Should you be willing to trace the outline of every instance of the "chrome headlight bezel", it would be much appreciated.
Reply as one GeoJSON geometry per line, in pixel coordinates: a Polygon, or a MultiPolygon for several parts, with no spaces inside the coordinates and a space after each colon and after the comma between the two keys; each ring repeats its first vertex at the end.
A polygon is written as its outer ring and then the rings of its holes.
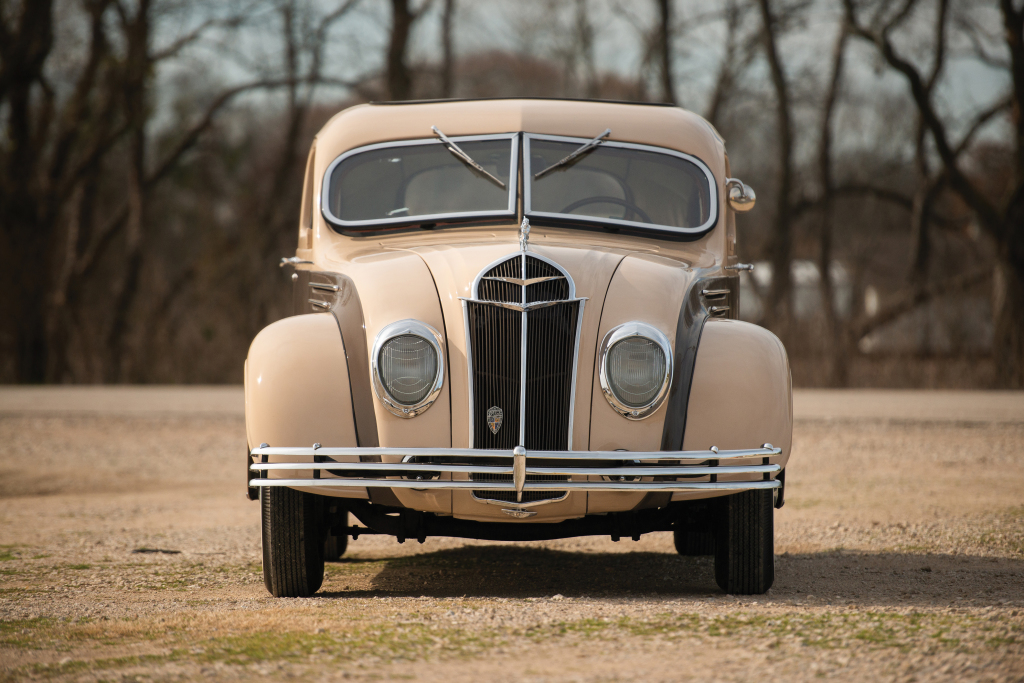
{"type": "Polygon", "coordinates": [[[376,336],[370,360],[371,377],[374,394],[389,412],[401,418],[412,418],[426,411],[436,400],[443,386],[445,367],[442,336],[431,325],[412,319],[408,319],[386,325],[376,336]],[[437,369],[433,384],[424,398],[414,405],[405,405],[392,398],[386,388],[380,375],[379,356],[383,347],[389,340],[404,335],[418,336],[431,345],[437,357],[437,369]]]}
{"type": "Polygon", "coordinates": [[[674,361],[671,345],[666,335],[656,328],[648,324],[640,322],[629,322],[616,327],[607,333],[600,347],[599,356],[599,378],[602,391],[609,404],[616,412],[630,420],[642,420],[656,412],[667,396],[671,382],[674,361]],[[665,371],[661,387],[653,399],[646,404],[638,407],[630,406],[620,401],[612,389],[608,371],[608,356],[611,349],[619,342],[630,337],[639,337],[647,339],[657,344],[665,355],[665,371]]]}

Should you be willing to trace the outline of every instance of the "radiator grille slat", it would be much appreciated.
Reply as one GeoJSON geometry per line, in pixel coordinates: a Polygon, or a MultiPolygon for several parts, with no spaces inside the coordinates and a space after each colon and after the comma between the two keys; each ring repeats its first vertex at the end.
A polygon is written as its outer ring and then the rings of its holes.
{"type": "Polygon", "coordinates": [[[510,449],[519,444],[520,353],[521,349],[521,312],[468,301],[467,308],[473,364],[472,376],[474,403],[473,425],[476,448],[497,449],[510,449]],[[487,424],[487,410],[493,406],[501,408],[503,417],[500,429],[494,435],[487,424]]]}
{"type": "MultiPolygon", "coordinates": [[[[476,285],[476,301],[467,302],[472,364],[474,448],[508,449],[521,444],[531,450],[568,450],[570,442],[572,388],[581,301],[573,298],[570,281],[559,268],[528,253],[513,256],[487,270],[476,285]],[[521,357],[523,312],[489,305],[480,301],[522,304],[554,301],[565,302],[526,311],[526,358],[521,357]],[[494,406],[501,408],[504,422],[496,435],[487,426],[487,410],[494,406]],[[524,286],[492,278],[508,278],[522,282],[538,278],[553,278],[524,286]],[[524,411],[524,434],[520,438],[519,423],[521,407],[524,411]],[[526,380],[523,387],[522,372],[525,367],[526,380]]],[[[495,499],[495,494],[478,492],[480,497],[495,499]]],[[[551,492],[542,492],[546,500],[551,492]]]]}

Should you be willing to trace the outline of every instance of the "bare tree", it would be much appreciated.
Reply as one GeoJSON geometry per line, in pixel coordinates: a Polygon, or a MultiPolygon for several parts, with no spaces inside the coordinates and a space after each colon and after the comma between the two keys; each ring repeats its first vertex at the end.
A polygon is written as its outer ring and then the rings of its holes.
{"type": "Polygon", "coordinates": [[[442,28],[441,34],[442,52],[441,97],[450,99],[454,91],[454,52],[452,32],[456,7],[456,0],[444,0],[444,5],[441,24],[442,28]]]}
{"type": "Polygon", "coordinates": [[[818,154],[818,168],[820,177],[822,197],[818,263],[823,314],[826,330],[826,353],[829,358],[827,372],[828,384],[835,386],[845,386],[848,380],[847,367],[848,344],[835,310],[835,293],[832,281],[834,204],[835,186],[833,175],[833,118],[840,89],[849,30],[844,21],[840,26],[833,48],[830,76],[822,108],[820,139],[818,154]]]}
{"type": "MultiPolygon", "coordinates": [[[[854,0],[844,0],[847,20],[854,35],[875,45],[884,61],[904,78],[928,136],[942,165],[946,182],[974,214],[980,227],[988,233],[998,246],[997,289],[995,300],[995,351],[998,379],[1002,384],[1012,387],[1024,387],[1024,113],[1024,7],[1018,7],[1013,0],[1000,0],[999,6],[1003,24],[1003,39],[1011,58],[1008,68],[1012,85],[1013,159],[1013,180],[1004,197],[991,197],[960,167],[959,158],[967,145],[952,143],[948,125],[936,108],[929,76],[898,51],[892,37],[894,30],[906,20],[918,3],[914,0],[908,0],[893,14],[867,25],[862,22],[854,0]]],[[[945,39],[944,27],[939,27],[933,65],[941,65],[945,39]]],[[[987,120],[991,116],[986,109],[977,116],[978,120],[987,120]]],[[[943,11],[940,6],[940,24],[944,23],[943,11]]],[[[969,135],[977,128],[970,126],[969,135]]]]}
{"type": "Polygon", "coordinates": [[[658,18],[656,45],[659,65],[659,71],[661,90],[661,100],[670,103],[677,103],[675,88],[673,68],[673,39],[674,35],[673,18],[673,0],[655,0],[657,6],[658,18]]]}
{"type": "Polygon", "coordinates": [[[426,0],[418,10],[413,10],[409,0],[392,0],[392,22],[387,56],[386,73],[386,82],[389,98],[396,101],[410,99],[412,95],[412,75],[407,60],[408,45],[412,29],[416,21],[422,17],[432,4],[432,0],[426,0]]]}
{"type": "Polygon", "coordinates": [[[772,264],[772,278],[770,296],[771,320],[784,334],[790,322],[791,306],[791,285],[790,266],[792,258],[791,213],[791,195],[793,187],[793,143],[789,89],[777,44],[778,23],[772,12],[769,0],[759,0],[763,24],[764,46],[776,99],[776,122],[779,184],[773,221],[770,259],[772,264]]]}

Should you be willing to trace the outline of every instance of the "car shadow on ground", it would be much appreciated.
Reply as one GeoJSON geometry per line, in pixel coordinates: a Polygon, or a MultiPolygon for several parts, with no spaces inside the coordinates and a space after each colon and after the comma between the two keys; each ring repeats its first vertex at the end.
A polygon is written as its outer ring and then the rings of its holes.
{"type": "MultiPolygon", "coordinates": [[[[585,598],[698,598],[724,595],[715,583],[713,558],[650,552],[618,553],[573,552],[529,547],[479,545],[379,560],[384,567],[370,579],[370,590],[339,590],[346,582],[343,576],[367,560],[345,560],[330,566],[321,596],[536,598],[558,595],[585,598]]],[[[982,606],[1024,603],[1024,560],[947,554],[830,551],[776,556],[776,581],[769,598],[803,604],[855,604],[859,606],[982,606]]]]}

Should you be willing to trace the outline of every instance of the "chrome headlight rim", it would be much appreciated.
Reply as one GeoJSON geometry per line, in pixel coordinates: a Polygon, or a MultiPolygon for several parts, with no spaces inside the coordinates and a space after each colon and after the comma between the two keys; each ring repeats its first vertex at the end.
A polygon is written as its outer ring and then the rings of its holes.
{"type": "Polygon", "coordinates": [[[629,420],[642,420],[656,412],[668,395],[673,369],[673,355],[671,345],[666,335],[652,325],[634,321],[617,326],[607,333],[600,347],[599,356],[599,378],[602,391],[609,404],[618,413],[629,420]],[[612,389],[607,366],[609,352],[619,342],[632,337],[645,338],[657,344],[665,355],[665,371],[660,389],[653,399],[646,404],[638,407],[630,406],[620,401],[612,389]]]}
{"type": "Polygon", "coordinates": [[[402,418],[413,418],[427,410],[436,400],[443,386],[445,368],[442,337],[435,328],[418,320],[406,319],[384,326],[376,336],[370,361],[370,367],[372,385],[375,396],[390,413],[402,418]],[[415,404],[407,405],[400,403],[389,394],[380,376],[379,355],[384,345],[392,339],[404,335],[412,335],[421,338],[432,346],[437,358],[437,369],[433,384],[425,397],[415,404]]]}

